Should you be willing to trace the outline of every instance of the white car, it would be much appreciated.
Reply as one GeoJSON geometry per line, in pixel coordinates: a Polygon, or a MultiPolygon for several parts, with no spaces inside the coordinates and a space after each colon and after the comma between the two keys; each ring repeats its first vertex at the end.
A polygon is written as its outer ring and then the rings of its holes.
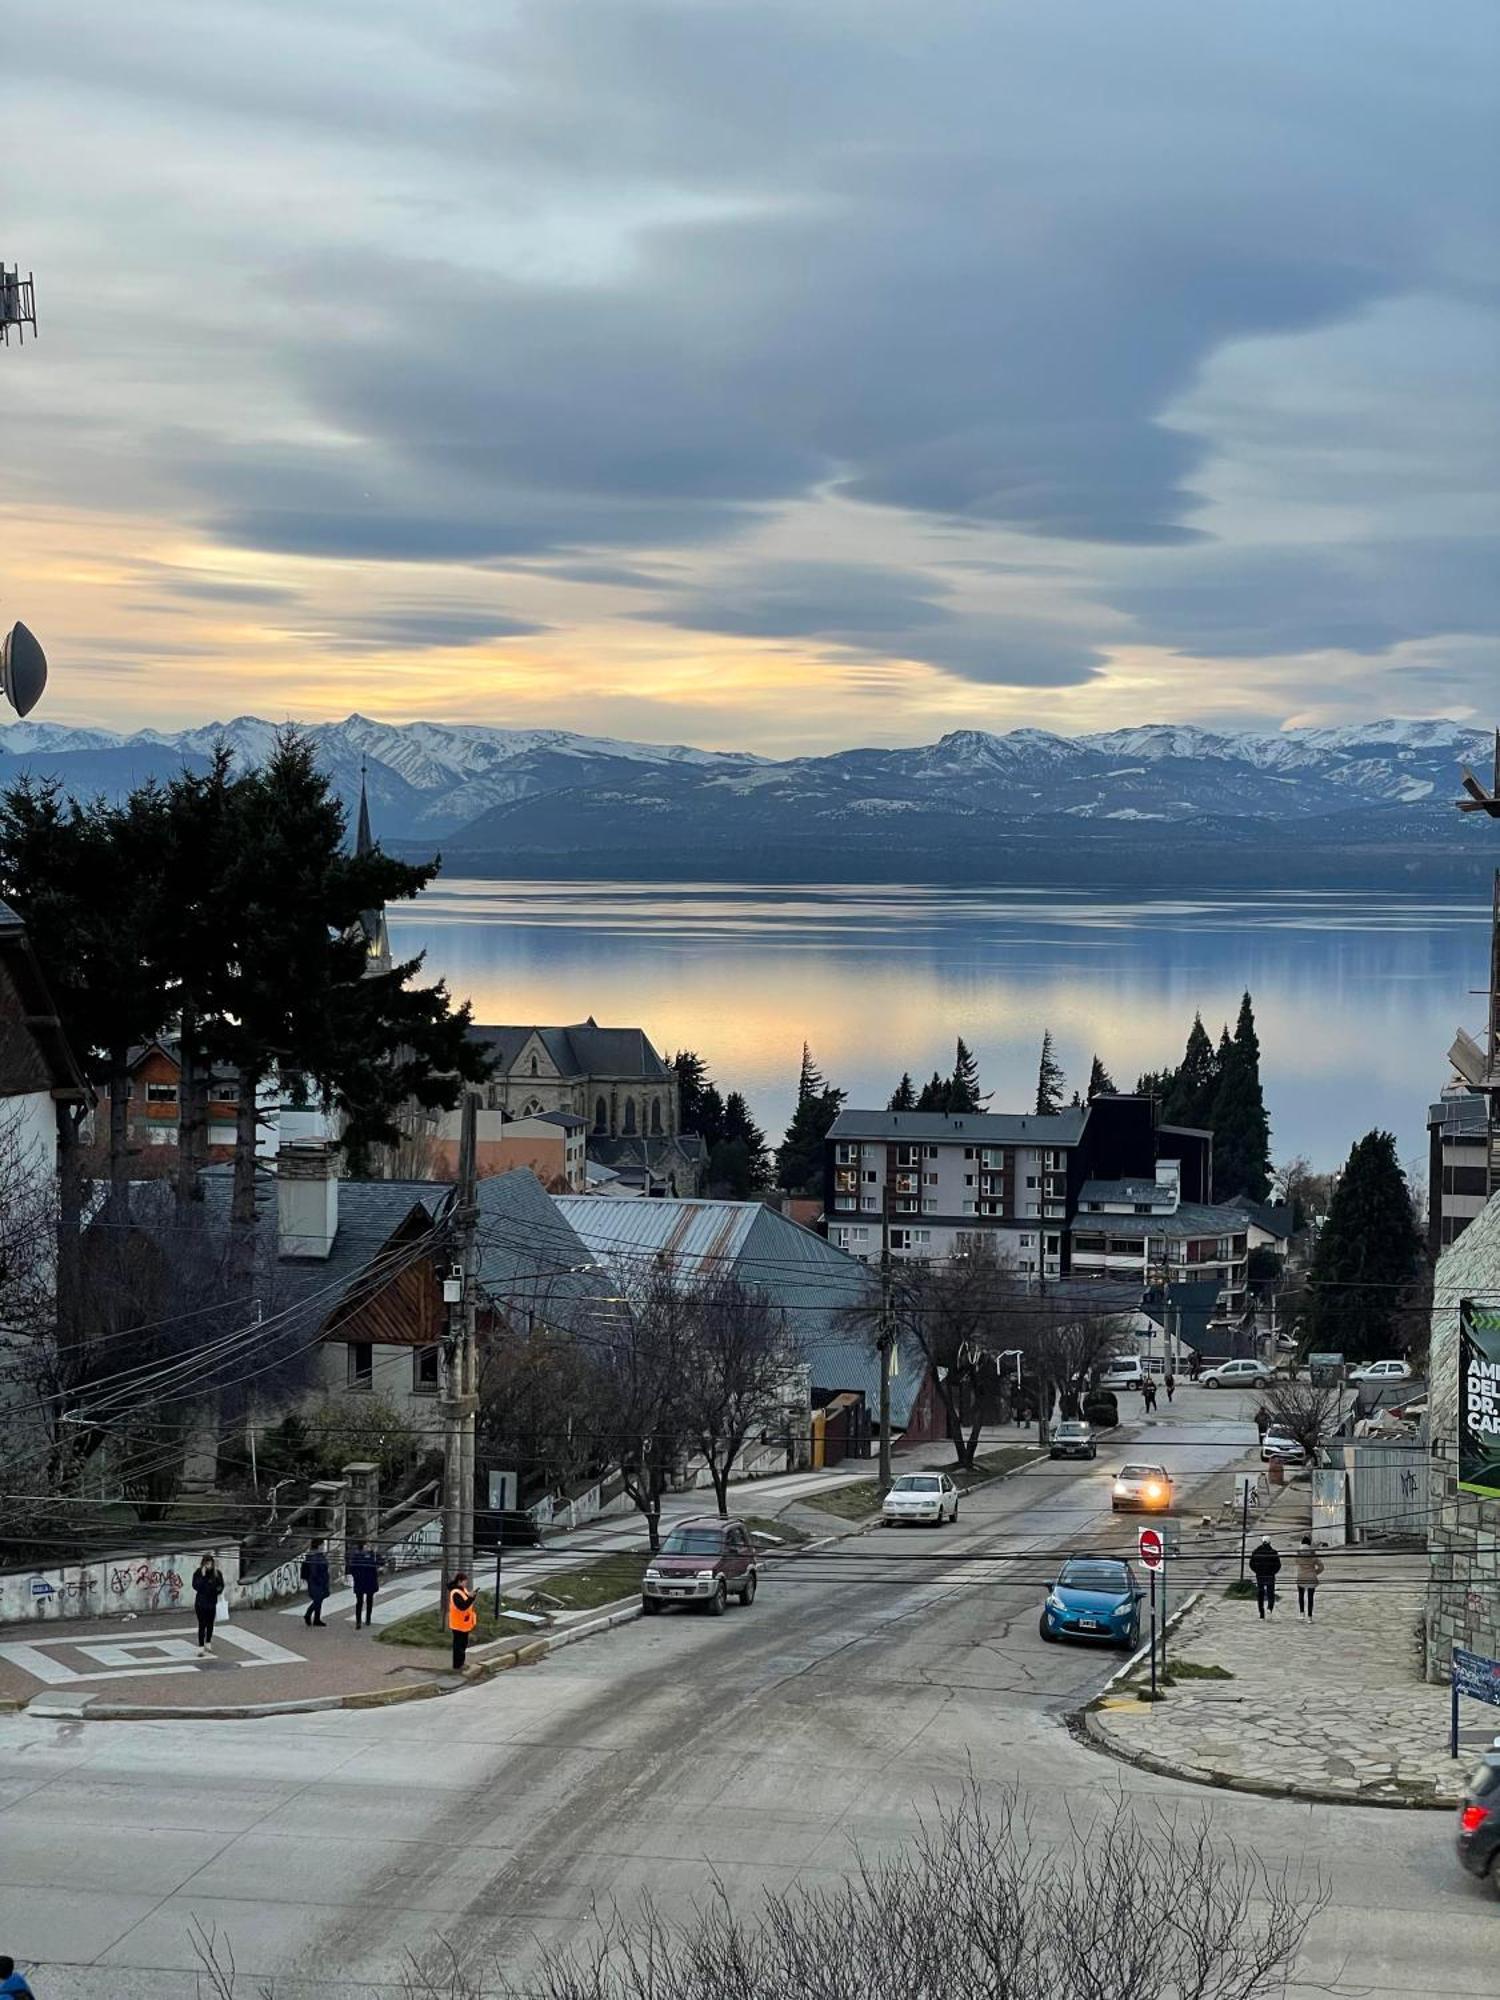
{"type": "Polygon", "coordinates": [[[959,1493],[952,1480],[943,1473],[910,1473],[897,1478],[887,1492],[882,1504],[882,1521],[889,1526],[920,1521],[936,1525],[958,1518],[959,1493]]]}
{"type": "Polygon", "coordinates": [[[1389,1359],[1373,1362],[1350,1372],[1347,1379],[1352,1383],[1383,1383],[1413,1380],[1413,1371],[1406,1361],[1398,1359],[1389,1359]]]}
{"type": "Polygon", "coordinates": [[[1140,1464],[1127,1464],[1116,1474],[1112,1491],[1112,1511],[1168,1512],[1173,1499],[1173,1484],[1167,1470],[1160,1465],[1140,1464]]]}
{"type": "Polygon", "coordinates": [[[1139,1355],[1124,1354],[1110,1357],[1102,1366],[1099,1373],[1099,1387],[1108,1390],[1139,1387],[1144,1379],[1145,1372],[1139,1355]]]}
{"type": "Polygon", "coordinates": [[[1306,1451],[1302,1444],[1283,1430],[1273,1425],[1266,1432],[1261,1444],[1261,1455],[1263,1462],[1278,1458],[1284,1462],[1301,1463],[1306,1459],[1306,1451]]]}
{"type": "Polygon", "coordinates": [[[1200,1385],[1208,1388],[1237,1387],[1257,1388],[1270,1381],[1274,1371],[1264,1362],[1253,1359],[1237,1359],[1226,1361],[1204,1371],[1200,1378],[1200,1385]]]}

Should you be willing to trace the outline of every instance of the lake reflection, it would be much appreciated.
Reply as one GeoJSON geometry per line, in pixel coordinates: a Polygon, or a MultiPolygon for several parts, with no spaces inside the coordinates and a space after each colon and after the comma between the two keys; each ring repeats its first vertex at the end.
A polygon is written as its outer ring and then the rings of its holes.
{"type": "Polygon", "coordinates": [[[1478,904],[1317,893],[1214,899],[1109,900],[1054,891],[442,880],[413,909],[390,913],[397,955],[422,951],[482,1021],[559,1023],[594,1015],[603,1025],[641,1024],[664,1053],[682,1045],[698,1048],[725,1089],[742,1088],[774,1141],[788,1118],[804,1035],[828,1077],[856,1104],[884,1103],[904,1068],[917,1079],[950,1066],[957,1034],[973,1046],[997,1109],[1030,1108],[1042,1030],[1050,1027],[1070,1084],[1083,1084],[1096,1049],[1121,1087],[1178,1056],[1195,1007],[1215,1036],[1248,984],[1254,995],[1275,1151],[1332,1165],[1374,1123],[1395,1131],[1404,1161],[1425,1150],[1424,1108],[1448,1074],[1445,1054],[1456,1026],[1481,1020],[1487,911],[1478,904]]]}

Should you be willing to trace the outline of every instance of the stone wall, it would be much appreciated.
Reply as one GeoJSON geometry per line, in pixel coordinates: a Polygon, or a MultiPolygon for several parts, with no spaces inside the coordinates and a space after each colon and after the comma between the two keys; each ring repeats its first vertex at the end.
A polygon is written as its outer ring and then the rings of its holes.
{"type": "Polygon", "coordinates": [[[1447,1682],[1452,1647],[1456,1645],[1489,1658],[1500,1658],[1500,1501],[1457,1492],[1455,1454],[1433,1459],[1429,1474],[1429,1582],[1426,1605],[1426,1679],[1447,1682]]]}
{"type": "MultiPolygon", "coordinates": [[[[191,1577],[205,1551],[200,1543],[187,1553],[125,1552],[90,1562],[0,1575],[0,1624],[134,1616],[148,1612],[171,1611],[192,1602],[191,1577]]],[[[225,1605],[234,1602],[239,1571],[239,1549],[234,1546],[213,1551],[226,1583],[225,1605]]]]}

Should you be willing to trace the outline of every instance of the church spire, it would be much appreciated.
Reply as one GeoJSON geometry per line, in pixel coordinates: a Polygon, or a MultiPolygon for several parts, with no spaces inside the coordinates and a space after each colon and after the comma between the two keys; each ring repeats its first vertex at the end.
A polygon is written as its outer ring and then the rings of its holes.
{"type": "MultiPolygon", "coordinates": [[[[368,957],[367,973],[374,975],[389,972],[393,967],[384,906],[361,911],[360,925],[365,937],[368,957]]],[[[375,843],[372,833],[368,806],[366,765],[362,759],[360,770],[361,782],[355,846],[355,858],[366,858],[375,852],[375,843]]]]}

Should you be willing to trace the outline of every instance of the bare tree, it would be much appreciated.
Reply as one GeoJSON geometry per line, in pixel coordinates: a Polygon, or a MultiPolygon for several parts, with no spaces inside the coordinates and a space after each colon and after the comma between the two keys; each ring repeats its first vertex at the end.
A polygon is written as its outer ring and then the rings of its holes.
{"type": "Polygon", "coordinates": [[[728,1276],[711,1276],[693,1287],[687,1296],[690,1354],[680,1385],[678,1408],[683,1436],[707,1461],[720,1515],[728,1515],[727,1492],[732,1465],[752,1433],[776,1420],[782,1408],[789,1370],[794,1359],[783,1316],[763,1292],[728,1276]]]}
{"type": "Polygon", "coordinates": [[[624,1283],[613,1319],[599,1321],[598,1409],[602,1444],[620,1464],[626,1492],[645,1521],[651,1553],[659,1551],[662,1500],[683,1453],[682,1393],[687,1371],[692,1365],[694,1305],[668,1259],[654,1261],[643,1277],[624,1283]]]}
{"type": "Polygon", "coordinates": [[[992,1413],[997,1398],[998,1356],[1021,1345],[1015,1337],[1016,1314],[1025,1312],[1025,1288],[986,1242],[967,1253],[938,1263],[905,1262],[892,1273],[894,1315],[898,1331],[913,1340],[930,1366],[944,1412],[946,1428],[958,1468],[973,1467],[985,1418],[992,1413]]]}
{"type": "Polygon", "coordinates": [[[1283,1432],[1302,1446],[1310,1464],[1315,1462],[1321,1447],[1335,1435],[1343,1422],[1345,1393],[1342,1386],[1321,1384],[1278,1376],[1266,1385],[1262,1392],[1262,1405],[1276,1430],[1283,1432]]]}

